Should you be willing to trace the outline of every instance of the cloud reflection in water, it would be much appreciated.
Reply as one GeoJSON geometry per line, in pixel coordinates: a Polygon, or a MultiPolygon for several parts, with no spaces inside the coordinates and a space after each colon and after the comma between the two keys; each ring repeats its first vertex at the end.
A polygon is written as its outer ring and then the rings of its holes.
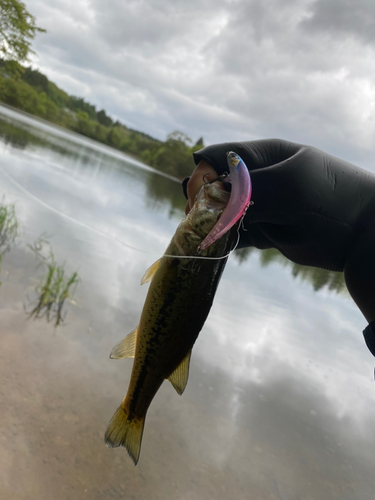
{"type": "MultiPolygon", "coordinates": [[[[22,448],[9,446],[2,452],[8,463],[23,459],[41,472],[31,477],[55,478],[49,495],[68,485],[96,484],[90,498],[119,498],[136,490],[138,499],[154,498],[240,498],[279,499],[368,500],[374,490],[373,467],[375,396],[373,382],[373,360],[361,336],[365,322],[348,296],[323,287],[316,292],[307,272],[294,276],[293,266],[253,249],[242,263],[231,254],[209,318],[193,350],[189,384],[181,399],[168,384],[164,384],[150,407],[141,461],[136,473],[119,449],[110,454],[102,443],[102,434],[118,399],[124,395],[131,371],[131,361],[109,361],[108,356],[113,345],[137,325],[147,289],[138,285],[145,269],[163,253],[182,215],[180,186],[146,170],[139,170],[122,160],[90,149],[83,138],[84,152],[76,144],[54,137],[53,146],[44,157],[45,145],[23,143],[23,149],[1,143],[4,170],[34,197],[28,197],[0,173],[0,182],[10,201],[16,200],[18,213],[25,227],[25,238],[37,237],[44,231],[51,234],[56,261],[66,261],[69,270],[79,269],[82,285],[77,290],[78,308],[69,311],[69,321],[60,337],[45,335],[46,329],[25,325],[17,314],[20,298],[35,276],[35,262],[19,246],[6,256],[7,287],[2,286],[4,310],[4,354],[10,344],[17,368],[10,365],[11,374],[30,369],[18,387],[34,390],[32,403],[18,400],[19,388],[12,393],[16,404],[28,409],[34,419],[23,420],[23,415],[11,415],[21,437],[29,436],[30,425],[34,443],[45,443],[34,455],[22,448]],[[80,464],[66,465],[67,475],[59,477],[56,459],[38,469],[36,459],[56,453],[57,448],[65,465],[79,456],[80,464]],[[99,233],[105,233],[147,253],[137,251],[99,233]],[[58,424],[65,430],[58,440],[54,437],[58,424]],[[59,215],[58,211],[78,220],[80,224],[59,215]],[[48,433],[39,431],[41,421],[49,429],[48,433]],[[126,481],[125,491],[116,489],[126,481]],[[49,210],[38,199],[55,209],[49,210]]],[[[32,483],[25,466],[20,478],[25,492],[32,483]]],[[[12,389],[12,377],[3,378],[12,389]]]]}

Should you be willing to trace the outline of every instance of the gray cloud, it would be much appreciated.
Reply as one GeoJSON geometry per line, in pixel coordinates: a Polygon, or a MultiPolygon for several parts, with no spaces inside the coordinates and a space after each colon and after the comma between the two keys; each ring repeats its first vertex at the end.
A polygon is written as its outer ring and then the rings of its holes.
{"type": "Polygon", "coordinates": [[[279,137],[314,145],[371,169],[375,134],[375,64],[372,29],[375,19],[375,9],[369,1],[362,1],[353,5],[347,2],[312,0],[227,1],[181,2],[144,0],[106,3],[96,0],[78,4],[69,0],[51,5],[44,0],[30,0],[28,7],[48,33],[39,35],[34,45],[38,55],[33,62],[54,81],[70,93],[79,95],[128,125],[163,139],[170,132],[178,128],[195,139],[203,135],[207,143],[265,137],[279,137]]]}
{"type": "Polygon", "coordinates": [[[328,32],[336,35],[339,34],[346,37],[350,34],[356,38],[360,39],[367,43],[373,43],[375,40],[375,4],[370,0],[359,0],[354,3],[349,0],[331,0],[327,2],[323,0],[318,0],[312,4],[311,12],[308,18],[303,22],[303,27],[319,33],[324,32],[328,32]]]}

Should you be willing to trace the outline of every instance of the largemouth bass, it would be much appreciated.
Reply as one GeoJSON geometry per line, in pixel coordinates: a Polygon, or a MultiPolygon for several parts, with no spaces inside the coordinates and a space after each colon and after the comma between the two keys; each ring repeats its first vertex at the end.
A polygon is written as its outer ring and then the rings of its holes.
{"type": "Polygon", "coordinates": [[[110,447],[124,446],[134,464],[138,462],[146,413],[153,398],[165,379],[170,381],[178,394],[182,394],[187,384],[191,351],[210,311],[218,284],[227,260],[227,256],[237,235],[237,224],[229,231],[202,252],[198,247],[214,227],[228,203],[229,193],[220,188],[221,183],[205,183],[198,194],[192,209],[178,227],[163,257],[147,270],[141,282],[151,281],[141,316],[139,326],[112,349],[111,358],[135,357],[127,394],[111,420],[105,434],[105,444],[110,447]],[[205,257],[225,257],[210,260],[205,257]],[[178,258],[182,256],[192,256],[196,258],[178,258]]]}

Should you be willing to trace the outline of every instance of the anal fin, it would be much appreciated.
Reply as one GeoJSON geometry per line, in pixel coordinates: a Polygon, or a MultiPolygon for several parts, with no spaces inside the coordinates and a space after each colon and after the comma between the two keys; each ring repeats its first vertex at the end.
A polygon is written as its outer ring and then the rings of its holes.
{"type": "Polygon", "coordinates": [[[137,327],[123,339],[114,346],[111,352],[110,357],[112,359],[134,358],[135,354],[136,341],[137,335],[137,327]]]}
{"type": "Polygon", "coordinates": [[[184,391],[186,387],[188,379],[189,373],[189,367],[191,355],[191,349],[183,360],[171,374],[168,379],[171,383],[178,394],[181,395],[184,391]]]}

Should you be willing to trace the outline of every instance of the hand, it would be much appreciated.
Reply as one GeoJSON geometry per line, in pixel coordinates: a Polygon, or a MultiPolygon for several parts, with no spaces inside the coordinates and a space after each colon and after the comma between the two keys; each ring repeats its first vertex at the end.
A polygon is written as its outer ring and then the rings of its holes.
{"type": "Polygon", "coordinates": [[[186,190],[187,194],[187,203],[185,208],[185,212],[187,215],[193,206],[196,196],[201,188],[205,181],[210,181],[218,177],[218,175],[213,167],[209,164],[203,160],[199,162],[199,163],[189,180],[186,190]]]}
{"type": "Polygon", "coordinates": [[[375,319],[375,175],[312,147],[275,139],[238,143],[226,143],[206,147],[193,155],[197,166],[187,186],[189,209],[192,205],[196,192],[203,183],[203,175],[209,173],[213,178],[227,170],[226,151],[233,151],[240,155],[250,171],[253,188],[252,200],[255,204],[250,206],[244,219],[245,231],[241,232],[239,247],[254,246],[258,248],[276,248],[288,258],[294,262],[335,271],[345,271],[345,279],[350,292],[369,322],[375,319]]]}

